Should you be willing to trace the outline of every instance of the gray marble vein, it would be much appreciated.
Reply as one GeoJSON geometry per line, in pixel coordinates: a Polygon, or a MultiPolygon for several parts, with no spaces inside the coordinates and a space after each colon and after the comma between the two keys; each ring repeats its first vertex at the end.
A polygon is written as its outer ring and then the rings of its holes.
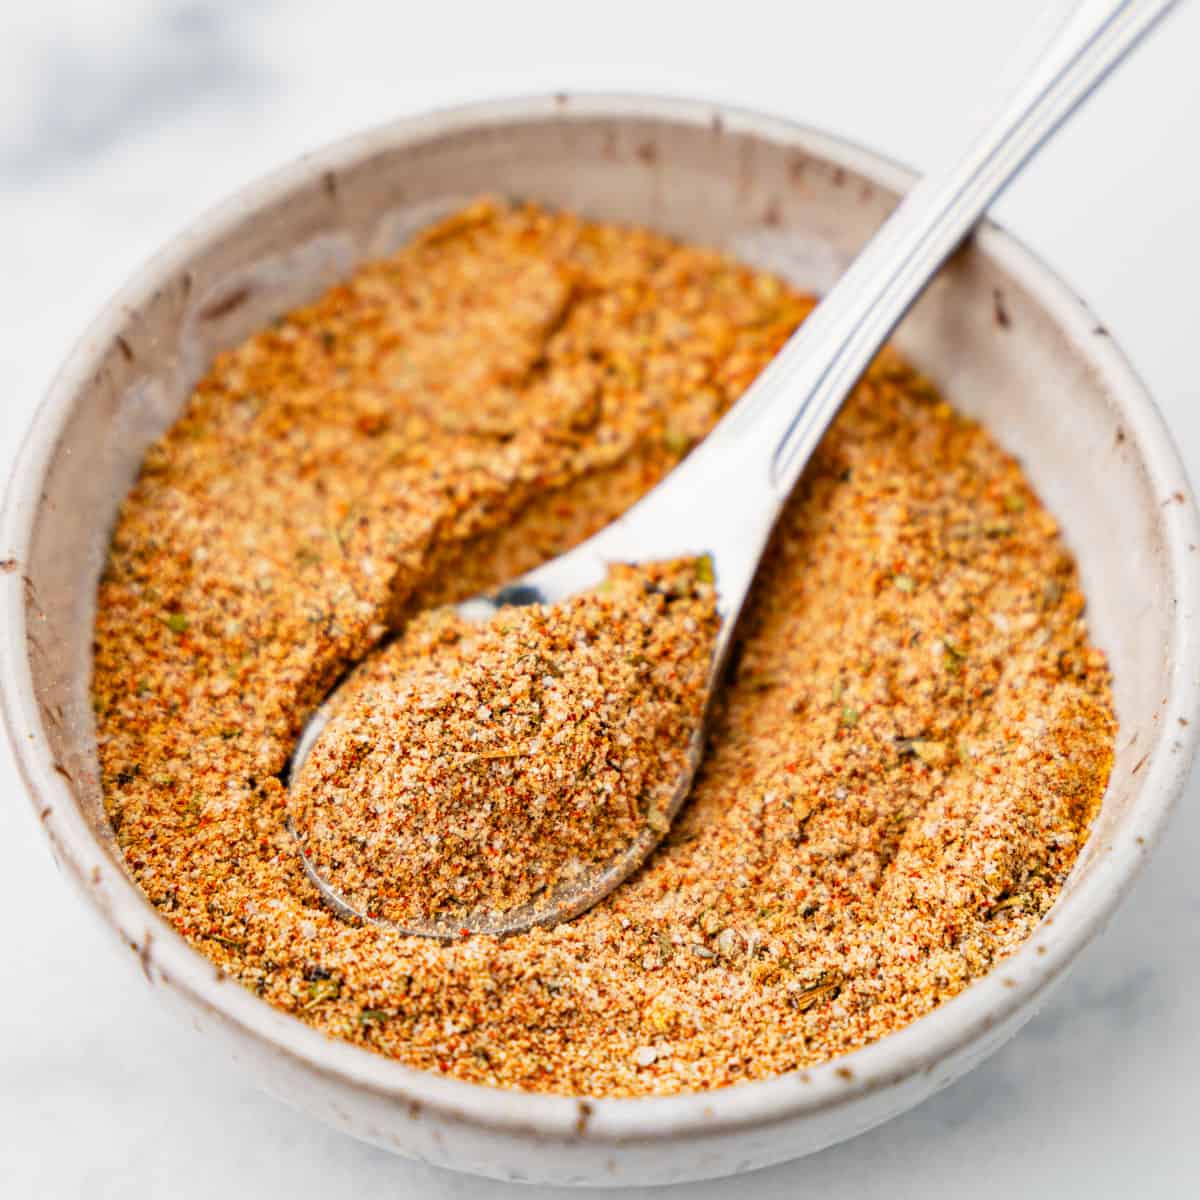
{"type": "MultiPolygon", "coordinates": [[[[24,177],[101,155],[133,132],[148,125],[169,123],[181,112],[201,106],[214,95],[251,107],[266,103],[273,90],[273,80],[256,59],[244,36],[245,6],[221,0],[191,0],[154,6],[136,35],[115,45],[96,47],[74,35],[69,23],[50,32],[34,51],[37,57],[29,117],[0,142],[0,171],[24,177]]],[[[248,6],[262,8],[270,0],[252,0],[248,6]]]]}

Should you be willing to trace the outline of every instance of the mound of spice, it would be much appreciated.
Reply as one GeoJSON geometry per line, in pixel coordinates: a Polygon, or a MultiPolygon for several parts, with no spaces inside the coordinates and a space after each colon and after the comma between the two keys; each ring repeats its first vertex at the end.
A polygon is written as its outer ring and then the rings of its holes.
{"type": "Polygon", "coordinates": [[[581,917],[502,940],[476,935],[447,944],[336,916],[309,882],[289,828],[284,773],[300,730],[333,683],[421,612],[499,585],[606,525],[671,468],[767,364],[814,303],[775,277],[650,232],[485,200],[459,212],[215,360],[174,427],[149,452],[116,526],[97,598],[93,692],[104,803],[131,873],[168,922],[233,980],[319,1030],[427,1070],[479,1083],[577,1095],[626,1096],[712,1088],[804,1068],[875,1040],[934,1010],[1035,934],[1082,849],[1110,771],[1115,728],[1105,657],[1090,644],[1073,558],[1015,461],[890,348],[877,358],[832,426],[783,514],[742,619],[701,768],[686,807],[645,867],[581,917]]]}
{"type": "Polygon", "coordinates": [[[552,917],[556,901],[586,873],[601,869],[645,832],[662,833],[700,725],[717,625],[711,567],[705,559],[639,566],[614,566],[602,587],[555,605],[505,609],[483,626],[443,609],[416,618],[396,641],[361,666],[297,775],[289,807],[306,856],[319,876],[357,913],[403,925],[457,922],[531,905],[552,917]]]}

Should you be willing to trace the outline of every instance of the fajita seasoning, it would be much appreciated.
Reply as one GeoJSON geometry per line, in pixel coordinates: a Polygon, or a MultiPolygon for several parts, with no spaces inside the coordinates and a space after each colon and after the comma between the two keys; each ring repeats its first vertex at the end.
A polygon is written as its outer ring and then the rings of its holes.
{"type": "Polygon", "coordinates": [[[448,926],[527,909],[543,919],[647,833],[664,833],[701,726],[718,626],[711,560],[694,558],[664,563],[613,566],[602,586],[556,604],[503,608],[486,624],[475,624],[444,608],[416,617],[389,647],[370,658],[338,694],[338,706],[298,773],[288,805],[294,829],[314,870],[353,913],[407,927],[448,926]]]}
{"type": "MultiPolygon", "coordinates": [[[[337,918],[309,886],[287,824],[289,802],[281,777],[306,718],[343,673],[361,663],[364,678],[426,669],[429,610],[508,579],[602,527],[671,468],[752,381],[814,304],[777,278],[643,231],[482,200],[215,360],[174,428],[150,451],[119,518],[98,595],[94,695],[106,806],[132,873],[169,922],[232,978],[317,1028],[418,1067],[476,1082],[567,1094],[617,1096],[711,1088],[811,1065],[872,1041],[931,1011],[1020,945],[1053,902],[1085,839],[1110,771],[1115,728],[1105,659],[1088,641],[1074,561],[1015,462],[890,349],[879,356],[830,430],[782,518],[744,618],[694,794],[663,845],[637,875],[581,918],[503,940],[473,936],[447,945],[337,918]]],[[[385,755],[379,773],[398,778],[403,765],[385,755]]]]}

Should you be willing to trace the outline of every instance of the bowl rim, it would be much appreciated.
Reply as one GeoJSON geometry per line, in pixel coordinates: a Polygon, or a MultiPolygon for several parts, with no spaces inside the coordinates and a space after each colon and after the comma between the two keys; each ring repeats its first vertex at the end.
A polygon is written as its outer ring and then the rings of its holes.
{"type": "Polygon", "coordinates": [[[137,952],[148,980],[172,984],[203,1009],[319,1076],[450,1122],[536,1139],[642,1143],[771,1125],[833,1110],[928,1071],[1019,1014],[1062,973],[1111,915],[1148,855],[1186,781],[1200,726],[1200,623],[1196,621],[1200,588],[1200,521],[1179,455],[1155,403],[1127,360],[1082,300],[1023,244],[989,220],[976,234],[981,249],[1034,296],[1073,343],[1083,343],[1120,409],[1123,427],[1158,495],[1180,498],[1162,509],[1169,574],[1175,590],[1170,686],[1159,710],[1159,729],[1172,731],[1174,750],[1161,735],[1145,764],[1131,809],[1085,876],[1017,952],[936,1010],[877,1042],[815,1067],[710,1091],[630,1098],[550,1095],[478,1085],[419,1070],[318,1032],[227,980],[170,926],[111,858],[69,793],[43,731],[28,655],[26,595],[22,571],[41,501],[42,483],[75,400],[127,318],[198,251],[254,213],[332,171],[344,170],[388,149],[482,126],[579,118],[632,118],[723,129],[790,146],[903,193],[915,182],[915,173],[855,143],[777,116],[703,100],[605,92],[526,96],[473,102],[379,125],[329,144],[252,182],[201,216],[149,259],[96,317],[51,381],[18,453],[0,517],[0,706],[21,777],[58,861],[124,943],[137,952]]]}

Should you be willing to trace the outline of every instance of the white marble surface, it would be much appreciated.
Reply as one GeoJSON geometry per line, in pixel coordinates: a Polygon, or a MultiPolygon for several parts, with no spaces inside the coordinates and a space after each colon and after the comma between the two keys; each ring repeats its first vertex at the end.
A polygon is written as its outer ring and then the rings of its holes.
{"type": "MultiPolygon", "coordinates": [[[[0,7],[0,461],[6,471],[47,377],[93,311],[150,251],[208,205],[259,172],[344,132],[440,103],[504,92],[615,87],[691,93],[776,111],[844,133],[922,166],[951,148],[1048,1],[870,0],[607,1],[593,5],[517,0],[447,4],[110,0],[9,0],[0,7]]],[[[0,962],[0,1197],[27,1197],[394,1197],[510,1196],[521,1191],[405,1163],[339,1136],[257,1094],[246,1079],[177,1030],[131,963],[118,955],[52,867],[4,747],[0,751],[0,892],[5,922],[0,962]]],[[[1196,1197],[1200,1192],[1195,1132],[1200,1102],[1200,813],[1194,784],[1145,876],[1048,1009],[983,1067],[918,1109],[841,1147],[742,1181],[693,1186],[690,1196],[841,1197],[1196,1197]]],[[[1128,351],[1156,394],[1200,479],[1196,283],[1200,260],[1200,91],[1200,6],[1186,4],[1005,198],[997,213],[1076,285],[1128,351]]]]}

